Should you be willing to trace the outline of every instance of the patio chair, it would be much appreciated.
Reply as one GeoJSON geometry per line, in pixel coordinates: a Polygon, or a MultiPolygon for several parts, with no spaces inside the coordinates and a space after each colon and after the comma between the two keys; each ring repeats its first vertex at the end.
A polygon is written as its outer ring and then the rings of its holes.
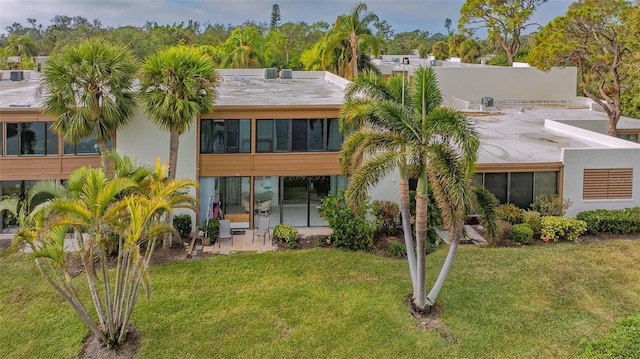
{"type": "Polygon", "coordinates": [[[220,220],[219,227],[219,233],[218,237],[219,247],[221,247],[221,240],[226,238],[230,238],[231,240],[231,245],[233,248],[233,236],[231,232],[230,224],[230,220],[220,220]]]}
{"type": "Polygon", "coordinates": [[[263,245],[267,244],[266,243],[266,238],[267,234],[271,239],[270,230],[269,232],[270,217],[264,216],[259,216],[258,228],[254,230],[252,240],[252,245],[254,242],[254,240],[256,236],[258,237],[262,236],[263,238],[263,245]]]}

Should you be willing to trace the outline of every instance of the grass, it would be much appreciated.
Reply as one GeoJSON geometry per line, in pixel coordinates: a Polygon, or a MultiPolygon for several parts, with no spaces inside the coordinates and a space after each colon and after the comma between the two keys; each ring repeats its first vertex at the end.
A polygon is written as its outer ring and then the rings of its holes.
{"type": "MultiPolygon", "coordinates": [[[[286,357],[307,358],[416,358],[574,358],[582,352],[581,339],[596,340],[606,337],[619,318],[637,312],[640,307],[640,241],[608,241],[594,244],[561,244],[514,248],[483,249],[467,246],[460,248],[453,268],[441,293],[443,332],[421,330],[410,316],[404,303],[404,297],[411,289],[406,261],[329,249],[224,255],[194,261],[170,263],[152,267],[153,292],[150,300],[140,299],[132,318],[140,333],[142,346],[136,358],[205,358],[209,357],[278,358],[286,357]]],[[[75,315],[67,304],[23,261],[11,257],[0,264],[0,358],[73,358],[79,352],[88,329],[75,315]]],[[[429,279],[433,281],[436,272],[446,253],[445,247],[427,257],[429,279]]]]}

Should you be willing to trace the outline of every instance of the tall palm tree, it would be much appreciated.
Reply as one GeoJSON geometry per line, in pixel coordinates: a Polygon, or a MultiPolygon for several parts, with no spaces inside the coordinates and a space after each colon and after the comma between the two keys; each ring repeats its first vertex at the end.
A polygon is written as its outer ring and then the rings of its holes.
{"type": "Polygon", "coordinates": [[[219,80],[211,58],[192,47],[178,46],[162,50],[146,58],[142,66],[140,77],[141,82],[140,97],[144,109],[150,120],[164,130],[170,132],[169,177],[175,179],[177,169],[179,142],[179,136],[188,131],[199,115],[213,112],[219,80]]]}
{"type": "MultiPolygon", "coordinates": [[[[400,201],[413,290],[413,303],[421,310],[427,310],[433,305],[453,260],[462,232],[464,217],[472,210],[471,206],[484,192],[475,190],[471,180],[479,143],[478,135],[466,117],[457,111],[440,106],[441,98],[434,72],[429,68],[420,67],[416,71],[410,85],[400,77],[393,77],[385,81],[375,74],[366,72],[356,78],[347,91],[345,98],[346,102],[341,114],[343,130],[359,124],[360,130],[351,134],[345,141],[340,159],[344,173],[353,176],[347,191],[347,200],[356,206],[365,199],[368,189],[376,184],[387,174],[398,169],[400,173],[400,201]],[[448,231],[452,242],[448,256],[431,291],[426,294],[425,266],[428,190],[429,184],[433,189],[434,199],[440,210],[443,225],[448,231]],[[408,178],[417,178],[416,205],[416,245],[414,249],[409,218],[408,178]]],[[[497,227],[491,222],[489,229],[493,236],[497,227]]],[[[485,219],[493,218],[489,214],[485,219]]]]}
{"type": "MultiPolygon", "coordinates": [[[[40,90],[45,97],[43,112],[52,116],[56,119],[51,129],[67,141],[74,144],[95,135],[102,155],[108,150],[108,142],[114,138],[117,131],[127,125],[135,107],[135,101],[132,89],[137,69],[135,58],[125,47],[97,38],[83,41],[79,44],[67,45],[59,52],[50,57],[44,70],[40,90]]],[[[103,167],[107,168],[107,160],[103,157],[103,167]]]]}
{"type": "Polygon", "coordinates": [[[16,56],[21,56],[19,57],[27,56],[29,57],[37,55],[37,50],[36,46],[33,42],[31,37],[27,33],[22,35],[13,35],[8,38],[8,46],[16,56]]]}
{"type": "Polygon", "coordinates": [[[381,39],[375,36],[369,26],[379,20],[376,14],[368,12],[366,3],[358,3],[353,9],[350,14],[343,14],[338,17],[334,26],[327,34],[324,40],[326,44],[323,49],[322,58],[327,59],[333,58],[335,49],[341,49],[340,58],[345,69],[345,76],[349,79],[354,79],[358,74],[358,68],[359,58],[363,51],[370,50],[378,51],[381,39]],[[347,47],[343,47],[343,40],[347,43],[347,47]]]}
{"type": "Polygon", "coordinates": [[[225,42],[222,48],[224,53],[222,62],[222,66],[226,68],[256,68],[260,67],[262,62],[263,44],[264,41],[263,36],[255,26],[250,25],[243,28],[240,26],[235,28],[225,42]]]}

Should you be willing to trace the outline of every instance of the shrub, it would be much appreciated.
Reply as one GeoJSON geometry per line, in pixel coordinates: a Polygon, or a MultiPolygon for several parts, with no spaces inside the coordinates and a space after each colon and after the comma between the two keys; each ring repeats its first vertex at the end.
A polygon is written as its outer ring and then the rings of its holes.
{"type": "Polygon", "coordinates": [[[512,224],[517,224],[522,222],[522,210],[515,205],[510,203],[506,204],[502,204],[497,207],[498,219],[506,221],[512,224]]]}
{"type": "Polygon", "coordinates": [[[387,235],[391,235],[395,229],[399,218],[399,205],[392,201],[385,201],[375,200],[372,204],[372,213],[376,219],[377,229],[378,233],[386,232],[387,235]]]}
{"type": "Polygon", "coordinates": [[[186,238],[190,236],[192,232],[192,219],[190,215],[186,214],[182,214],[173,216],[173,225],[176,230],[181,238],[186,238]]]}
{"type": "Polygon", "coordinates": [[[533,236],[534,232],[528,225],[524,224],[513,224],[511,231],[511,238],[516,242],[523,244],[527,244],[531,243],[533,236]]]}
{"type": "Polygon", "coordinates": [[[274,240],[281,243],[285,243],[288,248],[294,248],[296,245],[299,233],[298,230],[291,225],[287,224],[278,224],[274,227],[272,235],[274,240]]]}
{"type": "Polygon", "coordinates": [[[550,240],[556,242],[559,240],[565,240],[572,241],[576,239],[586,231],[587,226],[586,222],[574,218],[570,218],[555,216],[546,216],[541,219],[541,236],[546,237],[550,240]]]}
{"type": "Polygon", "coordinates": [[[564,216],[567,210],[573,203],[568,199],[562,200],[558,195],[554,194],[544,194],[536,196],[534,203],[532,205],[532,209],[539,212],[545,216],[564,216]]]}
{"type": "Polygon", "coordinates": [[[389,245],[387,252],[391,255],[398,257],[406,257],[407,253],[405,246],[405,245],[399,242],[394,242],[389,245]]]}
{"type": "Polygon", "coordinates": [[[533,230],[533,235],[535,238],[539,238],[541,233],[541,215],[538,211],[528,210],[522,212],[522,223],[526,225],[533,230]]]}
{"type": "Polygon", "coordinates": [[[342,248],[346,248],[352,250],[366,249],[372,246],[376,228],[374,224],[367,219],[367,211],[369,206],[366,202],[356,210],[352,210],[345,202],[344,195],[344,190],[340,190],[337,195],[330,194],[323,198],[321,208],[321,215],[327,222],[332,231],[327,240],[333,247],[342,248]]]}
{"type": "Polygon", "coordinates": [[[511,238],[512,226],[509,222],[501,220],[500,220],[498,224],[500,229],[499,233],[498,240],[494,245],[498,245],[508,239],[511,238]]]}
{"type": "Polygon", "coordinates": [[[205,236],[211,239],[211,243],[214,244],[216,243],[218,238],[220,221],[217,219],[208,219],[204,224],[203,229],[205,236]]]}
{"type": "Polygon", "coordinates": [[[597,210],[586,211],[578,213],[577,218],[586,222],[587,222],[587,234],[609,233],[614,234],[621,234],[636,233],[640,232],[640,207],[636,207],[619,210],[605,210],[601,209],[597,210]]]}
{"type": "Polygon", "coordinates": [[[585,347],[585,351],[580,358],[636,358],[640,352],[640,313],[623,318],[617,320],[618,324],[606,338],[597,341],[591,342],[584,340],[580,343],[585,347]]]}

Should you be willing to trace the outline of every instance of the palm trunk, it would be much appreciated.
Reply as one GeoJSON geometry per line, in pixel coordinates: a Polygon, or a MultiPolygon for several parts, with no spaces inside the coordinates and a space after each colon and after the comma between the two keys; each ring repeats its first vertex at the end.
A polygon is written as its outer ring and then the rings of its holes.
{"type": "Polygon", "coordinates": [[[440,290],[444,282],[453,263],[454,257],[456,253],[458,246],[459,242],[459,238],[457,236],[454,238],[452,238],[451,244],[446,258],[435,283],[427,296],[426,305],[430,306],[434,305],[440,290]]]}
{"type": "Polygon", "coordinates": [[[107,141],[103,139],[98,142],[99,146],[100,153],[101,159],[101,164],[103,168],[108,175],[112,175],[114,172],[114,162],[108,158],[107,159],[106,153],[107,153],[109,149],[108,148],[107,141]]]}
{"type": "MultiPolygon", "coordinates": [[[[172,128],[170,132],[170,142],[169,165],[169,170],[168,177],[171,179],[176,179],[178,157],[179,143],[179,138],[180,134],[176,128],[172,128]]],[[[163,242],[163,249],[169,249],[172,245],[172,241],[173,235],[169,233],[165,235],[163,242]]],[[[168,213],[166,219],[166,225],[171,226],[172,218],[171,213],[168,213]]]]}
{"type": "Polygon", "coordinates": [[[417,276],[418,288],[417,295],[414,299],[414,303],[421,309],[424,309],[426,305],[426,280],[425,276],[426,272],[426,268],[425,264],[426,258],[426,244],[428,209],[428,197],[426,173],[423,173],[418,180],[416,199],[416,236],[417,276]]]}
{"type": "Polygon", "coordinates": [[[400,169],[400,177],[399,181],[400,195],[400,211],[402,220],[402,224],[409,268],[412,281],[413,293],[413,298],[417,297],[417,292],[418,284],[416,272],[417,272],[416,263],[416,251],[415,251],[411,225],[411,219],[410,204],[408,180],[407,178],[405,169],[400,169]]]}

